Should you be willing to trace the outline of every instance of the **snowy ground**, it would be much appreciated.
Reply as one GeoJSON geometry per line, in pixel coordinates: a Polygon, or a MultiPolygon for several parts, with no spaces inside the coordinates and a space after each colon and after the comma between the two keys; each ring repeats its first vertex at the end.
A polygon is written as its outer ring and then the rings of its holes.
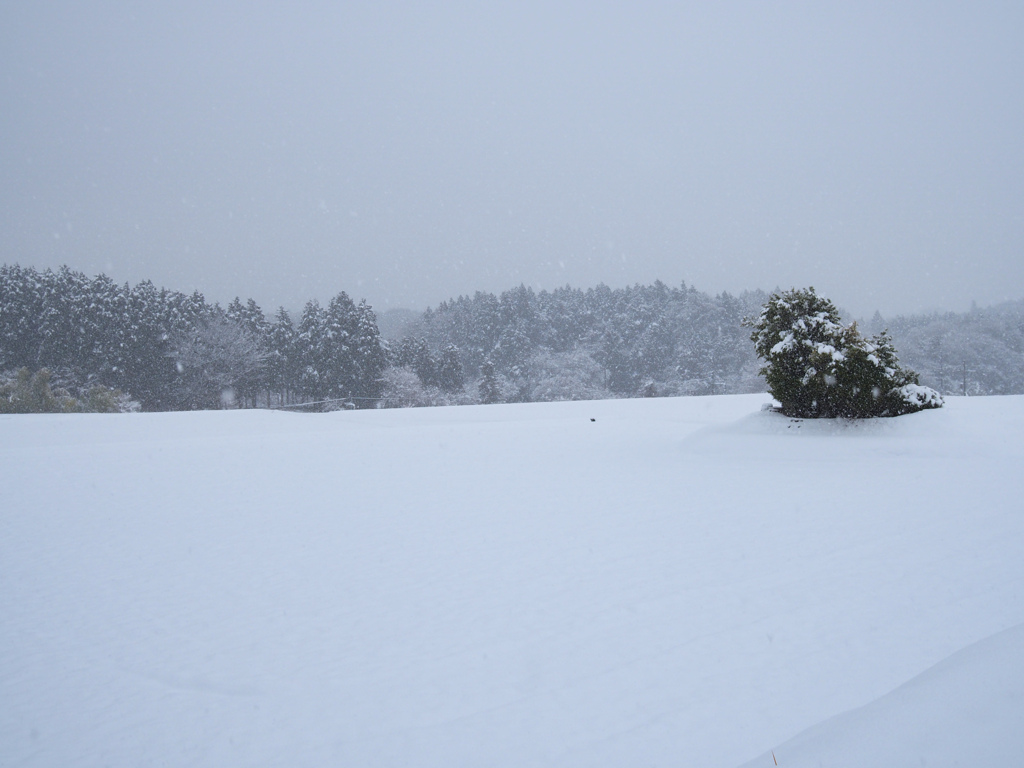
{"type": "Polygon", "coordinates": [[[0,416],[0,766],[680,766],[724,767],[781,765],[1007,765],[1019,762],[1024,742],[1024,397],[949,399],[945,409],[867,423],[797,422],[759,410],[765,395],[311,414],[263,412],[100,415],[0,416]]]}

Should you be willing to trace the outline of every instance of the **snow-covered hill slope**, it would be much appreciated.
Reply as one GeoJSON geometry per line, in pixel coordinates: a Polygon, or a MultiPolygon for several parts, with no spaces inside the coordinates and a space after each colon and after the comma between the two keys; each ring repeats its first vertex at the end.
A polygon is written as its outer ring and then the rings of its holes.
{"type": "Polygon", "coordinates": [[[942,756],[917,754],[932,733],[967,747],[982,738],[1016,754],[1024,705],[1016,628],[1024,622],[1024,397],[951,399],[943,410],[866,423],[797,422],[759,410],[765,395],[300,415],[268,412],[0,417],[0,765],[381,766],[734,766],[762,754],[752,765],[815,765],[859,742],[858,765],[941,765],[942,756]],[[891,732],[878,738],[898,715],[932,728],[891,732]]]}

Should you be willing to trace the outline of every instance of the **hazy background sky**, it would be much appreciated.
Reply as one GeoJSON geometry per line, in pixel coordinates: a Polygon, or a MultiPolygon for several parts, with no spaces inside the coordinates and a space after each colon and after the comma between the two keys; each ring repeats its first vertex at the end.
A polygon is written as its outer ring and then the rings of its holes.
{"type": "Polygon", "coordinates": [[[459,294],[526,284],[540,288],[683,281],[709,292],[809,285],[860,315],[982,305],[1024,296],[1024,3],[820,3],[296,2],[46,2],[3,3],[0,16],[0,262],[106,273],[119,282],[147,279],[176,290],[201,289],[209,300],[254,297],[268,312],[345,290],[380,309],[425,307],[459,294]]]}

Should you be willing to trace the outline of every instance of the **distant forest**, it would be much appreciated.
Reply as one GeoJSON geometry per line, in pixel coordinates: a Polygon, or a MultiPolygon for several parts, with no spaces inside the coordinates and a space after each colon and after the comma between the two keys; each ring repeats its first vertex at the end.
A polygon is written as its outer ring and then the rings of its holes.
{"type": "MultiPolygon", "coordinates": [[[[104,275],[92,278],[64,267],[56,271],[0,266],[0,381],[13,382],[20,372],[50,371],[50,384],[77,398],[99,385],[123,392],[147,411],[241,407],[360,408],[758,392],[765,390],[743,318],[757,314],[768,297],[762,290],[713,296],[688,286],[670,287],[660,282],[645,286],[539,291],[521,286],[496,295],[482,292],[443,303],[407,325],[400,339],[382,339],[372,307],[341,292],[324,307],[312,299],[295,320],[282,307],[269,319],[254,301],[235,299],[226,307],[208,303],[198,291],[189,295],[158,288],[149,282],[120,286],[104,275]]],[[[889,328],[902,363],[920,373],[921,381],[945,394],[1024,394],[1024,300],[968,312],[872,318],[863,330],[873,333],[889,328]]]]}

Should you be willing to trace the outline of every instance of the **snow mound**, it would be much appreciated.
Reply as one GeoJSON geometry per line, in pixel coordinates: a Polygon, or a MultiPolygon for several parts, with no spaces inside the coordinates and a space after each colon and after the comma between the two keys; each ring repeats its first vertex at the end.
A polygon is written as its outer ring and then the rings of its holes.
{"type": "Polygon", "coordinates": [[[935,440],[944,445],[952,434],[959,434],[954,417],[946,409],[926,411],[890,418],[850,419],[839,418],[819,419],[805,419],[789,417],[773,409],[747,413],[734,420],[709,424],[686,435],[682,441],[683,452],[692,455],[733,455],[740,451],[753,459],[759,456],[765,460],[787,458],[796,461],[829,457],[839,460],[844,454],[852,462],[875,452],[892,455],[908,451],[913,454],[935,453],[935,440]]]}
{"type": "Polygon", "coordinates": [[[971,645],[934,666],[888,694],[864,706],[822,722],[746,764],[742,768],[767,768],[776,764],[785,768],[861,768],[866,765],[893,768],[1018,765],[1024,755],[1024,625],[1018,625],[971,645]]]}

